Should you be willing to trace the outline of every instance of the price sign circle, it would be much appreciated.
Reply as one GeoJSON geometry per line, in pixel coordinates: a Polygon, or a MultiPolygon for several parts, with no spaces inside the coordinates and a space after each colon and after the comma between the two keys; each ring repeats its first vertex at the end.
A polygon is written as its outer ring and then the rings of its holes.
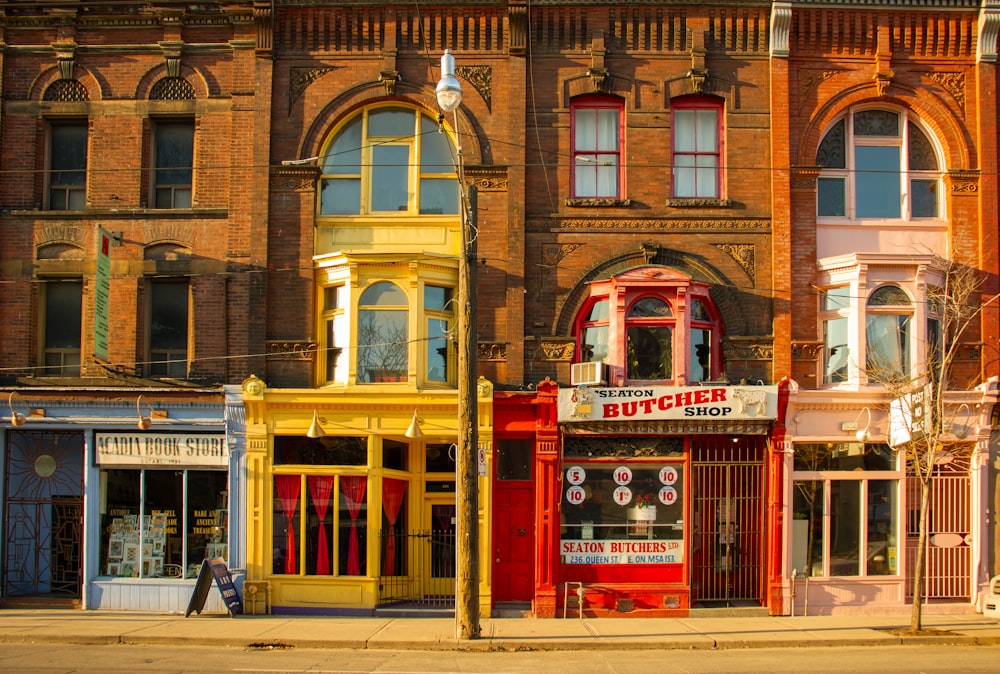
{"type": "Polygon", "coordinates": [[[566,501],[573,505],[580,505],[586,500],[586,492],[581,486],[570,486],[566,492],[566,501]]]}
{"type": "Polygon", "coordinates": [[[613,491],[613,496],[615,503],[621,506],[628,505],[632,500],[633,495],[631,489],[625,486],[619,486],[613,491]]]}
{"type": "Polygon", "coordinates": [[[572,466],[566,469],[566,480],[572,485],[580,485],[586,480],[586,470],[579,466],[572,466]]]}
{"type": "Polygon", "coordinates": [[[613,477],[616,483],[623,486],[629,484],[633,478],[632,470],[627,466],[620,466],[614,470],[613,477]]]}
{"type": "Polygon", "coordinates": [[[667,485],[672,485],[676,483],[678,478],[678,473],[675,467],[671,466],[665,466],[659,470],[659,478],[662,484],[667,485]]]}
{"type": "Polygon", "coordinates": [[[660,502],[666,505],[671,505],[675,503],[678,497],[676,489],[670,486],[665,486],[660,489],[658,494],[660,502]]]}

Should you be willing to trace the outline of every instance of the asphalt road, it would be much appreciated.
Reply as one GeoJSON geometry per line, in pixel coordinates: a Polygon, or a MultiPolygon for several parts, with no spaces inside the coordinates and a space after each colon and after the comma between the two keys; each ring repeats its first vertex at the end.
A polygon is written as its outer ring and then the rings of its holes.
{"type": "Polygon", "coordinates": [[[290,649],[280,650],[122,645],[90,646],[39,644],[4,644],[0,651],[0,672],[7,674],[133,673],[154,674],[298,673],[323,674],[373,673],[390,674],[460,673],[465,674],[528,674],[569,672],[573,674],[655,674],[711,672],[867,672],[882,674],[897,672],[1000,672],[1000,647],[980,646],[885,646],[833,648],[750,649],[711,651],[605,651],[485,652],[290,649]]]}

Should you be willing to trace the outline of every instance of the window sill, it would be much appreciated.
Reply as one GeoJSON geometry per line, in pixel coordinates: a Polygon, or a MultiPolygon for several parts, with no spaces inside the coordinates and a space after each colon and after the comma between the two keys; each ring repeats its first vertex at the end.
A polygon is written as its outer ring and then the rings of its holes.
{"type": "Polygon", "coordinates": [[[587,208],[612,207],[629,207],[631,202],[630,199],[612,199],[590,198],[581,199],[573,198],[566,198],[563,205],[570,207],[587,208]]]}
{"type": "Polygon", "coordinates": [[[691,198],[669,198],[666,202],[667,206],[675,208],[728,208],[733,206],[734,202],[729,199],[691,198]]]}

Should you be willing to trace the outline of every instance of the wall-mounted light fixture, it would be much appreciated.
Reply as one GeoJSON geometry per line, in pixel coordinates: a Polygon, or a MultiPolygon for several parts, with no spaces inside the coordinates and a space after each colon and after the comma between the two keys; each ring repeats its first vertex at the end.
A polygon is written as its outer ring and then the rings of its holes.
{"type": "Polygon", "coordinates": [[[142,404],[143,396],[141,395],[137,397],[136,408],[138,417],[137,426],[139,429],[144,431],[150,429],[152,425],[153,409],[147,402],[145,406],[150,413],[146,416],[143,415],[140,405],[142,404]]]}
{"type": "Polygon", "coordinates": [[[12,402],[14,397],[18,393],[14,392],[11,392],[8,400],[9,407],[11,414],[10,420],[13,427],[21,427],[26,423],[27,415],[23,413],[14,410],[12,402]]]}
{"type": "Polygon", "coordinates": [[[415,409],[413,415],[410,425],[404,433],[405,437],[412,439],[420,439],[423,435],[420,425],[423,421],[417,416],[417,412],[415,409]]]}
{"type": "Polygon", "coordinates": [[[970,406],[966,403],[961,403],[956,410],[955,418],[957,419],[959,413],[964,406],[965,410],[965,414],[964,417],[965,423],[952,423],[952,431],[958,440],[963,440],[968,437],[970,430],[970,422],[972,418],[972,411],[970,406]]]}
{"type": "Polygon", "coordinates": [[[307,437],[315,439],[325,437],[325,432],[321,426],[321,422],[325,422],[325,419],[318,417],[318,412],[314,409],[313,419],[309,428],[306,433],[307,437]]]}
{"type": "Polygon", "coordinates": [[[842,422],[841,427],[842,431],[856,431],[855,436],[858,442],[865,443],[870,437],[869,429],[871,422],[871,413],[869,407],[865,406],[858,414],[854,421],[850,422],[842,422]],[[862,415],[867,415],[866,421],[863,427],[858,426],[862,415]]]}

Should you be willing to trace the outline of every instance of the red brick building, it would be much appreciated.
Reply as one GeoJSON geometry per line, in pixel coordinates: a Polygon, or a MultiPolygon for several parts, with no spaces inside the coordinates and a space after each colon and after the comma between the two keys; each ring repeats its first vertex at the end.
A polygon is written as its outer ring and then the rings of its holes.
{"type": "Polygon", "coordinates": [[[223,385],[242,381],[264,356],[264,316],[247,308],[261,303],[266,285],[266,207],[270,90],[269,44],[261,39],[253,3],[66,4],[6,3],[2,8],[0,187],[0,324],[0,373],[11,412],[4,436],[5,516],[1,595],[6,602],[41,596],[98,608],[180,608],[186,602],[202,559],[220,554],[241,567],[240,555],[227,556],[229,494],[239,494],[236,451],[226,442],[223,385]]]}

